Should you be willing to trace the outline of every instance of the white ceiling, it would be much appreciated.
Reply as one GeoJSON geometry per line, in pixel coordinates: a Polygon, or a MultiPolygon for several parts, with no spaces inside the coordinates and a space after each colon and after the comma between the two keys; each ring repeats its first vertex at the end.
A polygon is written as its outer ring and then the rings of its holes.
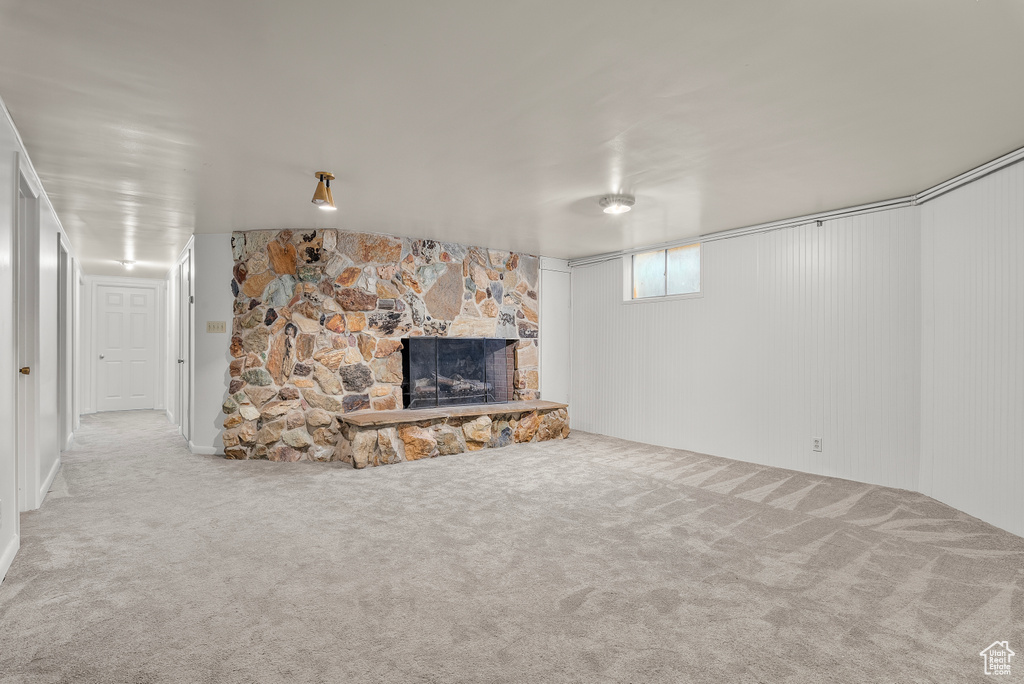
{"type": "Polygon", "coordinates": [[[141,262],[133,276],[163,275],[191,234],[245,229],[330,227],[436,238],[573,258],[914,193],[1024,144],[1024,4],[1018,0],[705,1],[603,0],[488,1],[188,0],[0,0],[0,93],[14,117],[41,178],[88,274],[122,273],[120,258],[141,262]],[[317,169],[335,172],[338,213],[320,212],[310,203],[317,169]],[[636,193],[635,211],[618,217],[602,214],[595,199],[610,190],[636,193]]]}

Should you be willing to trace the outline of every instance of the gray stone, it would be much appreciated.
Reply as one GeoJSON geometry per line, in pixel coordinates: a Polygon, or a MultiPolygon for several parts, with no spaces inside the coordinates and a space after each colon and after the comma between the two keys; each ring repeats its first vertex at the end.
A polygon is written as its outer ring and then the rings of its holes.
{"type": "Polygon", "coordinates": [[[344,366],[339,371],[345,391],[360,392],[371,386],[374,381],[372,371],[364,364],[361,363],[344,366]]]}
{"type": "Polygon", "coordinates": [[[365,394],[358,395],[348,395],[344,397],[342,403],[343,407],[342,410],[346,413],[370,408],[369,396],[365,394]]]}
{"type": "Polygon", "coordinates": [[[313,444],[313,439],[303,427],[282,432],[281,439],[288,445],[297,449],[301,449],[309,446],[313,444]]]}
{"type": "Polygon", "coordinates": [[[286,306],[293,296],[295,289],[295,278],[291,275],[283,275],[270,282],[264,291],[262,298],[264,302],[270,306],[277,307],[286,306]]]}
{"type": "Polygon", "coordinates": [[[250,385],[263,386],[269,386],[272,382],[271,375],[263,368],[252,368],[242,372],[242,379],[250,385]]]}

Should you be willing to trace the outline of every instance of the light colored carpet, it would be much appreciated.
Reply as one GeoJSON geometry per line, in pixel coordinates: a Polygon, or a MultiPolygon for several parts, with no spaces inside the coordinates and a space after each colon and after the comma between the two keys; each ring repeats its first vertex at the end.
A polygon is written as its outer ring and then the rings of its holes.
{"type": "Polygon", "coordinates": [[[576,432],[567,441],[532,444],[357,471],[335,465],[240,462],[191,455],[160,413],[137,412],[88,416],[43,509],[23,516],[23,546],[0,590],[0,682],[588,682],[983,682],[981,650],[996,640],[1007,640],[1020,655],[1009,682],[1024,678],[1024,541],[921,495],[802,474],[576,432]]]}

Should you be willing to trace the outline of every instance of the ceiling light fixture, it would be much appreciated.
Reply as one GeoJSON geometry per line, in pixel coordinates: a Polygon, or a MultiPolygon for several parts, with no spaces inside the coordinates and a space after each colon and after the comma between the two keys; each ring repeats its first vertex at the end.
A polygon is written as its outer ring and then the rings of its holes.
{"type": "Polygon", "coordinates": [[[635,202],[635,197],[631,195],[621,194],[614,194],[610,195],[606,195],[600,198],[599,202],[605,213],[614,214],[621,214],[630,211],[635,202]]]}
{"type": "Polygon", "coordinates": [[[315,174],[319,181],[316,190],[312,199],[312,203],[316,205],[322,210],[332,211],[336,209],[330,187],[330,183],[335,177],[331,172],[318,172],[315,174]]]}
{"type": "Polygon", "coordinates": [[[119,262],[124,266],[126,270],[132,270],[136,262],[131,260],[123,260],[119,262]]]}

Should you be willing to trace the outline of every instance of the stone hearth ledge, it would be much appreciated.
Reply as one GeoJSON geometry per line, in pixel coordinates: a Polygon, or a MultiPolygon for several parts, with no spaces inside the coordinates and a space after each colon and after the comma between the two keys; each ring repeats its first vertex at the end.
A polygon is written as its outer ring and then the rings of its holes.
{"type": "Polygon", "coordinates": [[[568,405],[561,403],[538,400],[528,400],[489,405],[457,406],[435,409],[380,411],[361,411],[337,416],[341,429],[333,459],[351,464],[355,469],[506,446],[510,444],[566,438],[569,433],[568,405]]]}

